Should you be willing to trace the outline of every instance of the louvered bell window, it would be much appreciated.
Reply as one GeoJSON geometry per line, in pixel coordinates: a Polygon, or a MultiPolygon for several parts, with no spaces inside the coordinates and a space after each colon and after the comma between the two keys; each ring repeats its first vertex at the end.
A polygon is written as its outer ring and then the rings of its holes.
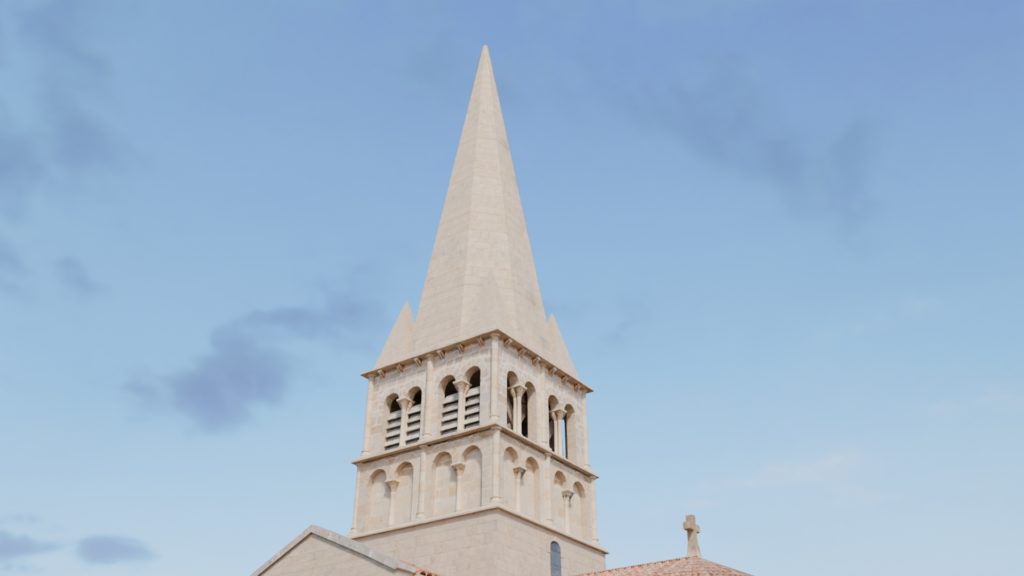
{"type": "Polygon", "coordinates": [[[480,374],[477,370],[470,378],[470,387],[467,393],[465,407],[464,428],[470,428],[480,425],[480,374]]]}
{"type": "Polygon", "coordinates": [[[418,391],[414,397],[412,406],[410,408],[407,419],[406,444],[412,444],[417,442],[420,438],[422,406],[422,399],[421,395],[418,391]]]}
{"type": "Polygon", "coordinates": [[[458,409],[459,397],[458,392],[454,384],[450,383],[446,386],[442,407],[441,434],[448,434],[456,431],[458,423],[458,409]]]}
{"type": "Polygon", "coordinates": [[[385,450],[393,449],[399,446],[401,433],[401,409],[397,399],[391,402],[387,423],[385,445],[385,450]]]}

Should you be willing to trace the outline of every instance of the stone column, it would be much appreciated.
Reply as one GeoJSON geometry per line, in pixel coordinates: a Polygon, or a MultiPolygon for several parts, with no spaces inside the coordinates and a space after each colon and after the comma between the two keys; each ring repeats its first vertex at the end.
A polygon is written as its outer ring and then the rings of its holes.
{"type": "Polygon", "coordinates": [[[361,500],[360,495],[363,482],[363,478],[357,466],[357,475],[354,492],[353,519],[351,533],[354,534],[358,533],[362,527],[362,521],[360,513],[361,500]]]}
{"type": "Polygon", "coordinates": [[[388,496],[389,503],[388,522],[388,526],[394,525],[395,521],[395,512],[397,496],[397,491],[399,484],[399,480],[395,479],[386,481],[386,484],[389,490],[389,498],[388,496]]]}
{"type": "Polygon", "coordinates": [[[501,351],[499,335],[493,335],[490,339],[490,377],[491,375],[489,419],[492,422],[500,423],[500,418],[504,415],[499,414],[499,399],[504,394],[504,390],[502,386],[502,381],[500,365],[500,357],[501,351]]]}
{"type": "Polygon", "coordinates": [[[457,426],[456,431],[462,431],[464,428],[464,423],[466,403],[466,399],[470,385],[467,381],[459,381],[455,383],[455,385],[459,393],[458,404],[457,426]]]}
{"type": "Polygon", "coordinates": [[[366,413],[364,423],[364,441],[361,456],[367,456],[371,450],[372,428],[372,422],[374,418],[374,408],[376,405],[375,391],[376,385],[376,376],[369,378],[367,397],[366,413]]]}
{"type": "MultiPolygon", "coordinates": [[[[428,479],[429,472],[427,462],[428,460],[426,446],[422,446],[420,450],[419,482],[418,483],[418,498],[416,518],[421,519],[426,517],[426,501],[428,490],[431,486],[428,479]]],[[[421,434],[422,432],[422,422],[421,424],[421,434]]]]}
{"type": "Polygon", "coordinates": [[[439,418],[435,418],[432,412],[435,406],[441,403],[434,400],[443,395],[443,391],[439,391],[438,384],[434,380],[434,362],[432,356],[428,356],[425,362],[425,377],[421,397],[422,399],[420,433],[423,440],[431,438],[436,428],[439,424],[439,418]]]}
{"type": "Polygon", "coordinates": [[[501,456],[501,432],[499,428],[495,428],[492,433],[492,441],[491,488],[491,496],[490,501],[493,503],[498,503],[502,501],[500,488],[501,456]]]}
{"type": "Polygon", "coordinates": [[[540,478],[538,478],[541,493],[540,497],[539,510],[542,519],[549,524],[553,524],[552,494],[553,486],[553,478],[551,472],[551,454],[545,452],[543,460],[541,464],[540,478]]]}
{"type": "Polygon", "coordinates": [[[577,429],[578,443],[578,452],[581,460],[580,464],[586,469],[590,470],[589,459],[589,441],[588,424],[586,404],[586,394],[583,394],[580,404],[580,412],[578,416],[577,429]]]}
{"type": "Polygon", "coordinates": [[[515,481],[514,496],[514,507],[515,511],[521,513],[521,495],[523,480],[526,470],[524,467],[517,467],[513,469],[515,481]]]}
{"type": "Polygon", "coordinates": [[[455,499],[456,497],[455,508],[456,512],[461,511],[462,507],[463,474],[465,469],[465,463],[456,463],[451,466],[456,474],[456,492],[455,499]]]}
{"type": "Polygon", "coordinates": [[[571,503],[574,492],[570,490],[564,490],[562,494],[564,505],[564,514],[565,524],[564,528],[565,532],[571,534],[571,511],[572,513],[571,503]]]}
{"type": "Polygon", "coordinates": [[[400,434],[399,439],[399,446],[405,446],[406,444],[409,411],[412,404],[412,400],[406,397],[398,398],[398,400],[401,410],[400,434]]]}
{"type": "Polygon", "coordinates": [[[522,399],[526,390],[525,386],[517,384],[513,388],[513,431],[522,436],[522,399]]]}
{"type": "Polygon", "coordinates": [[[557,409],[552,412],[555,430],[554,439],[555,447],[554,452],[560,456],[566,457],[564,439],[563,435],[565,411],[561,409],[557,409]]]}
{"type": "Polygon", "coordinates": [[[597,544],[599,541],[596,526],[597,528],[596,503],[597,499],[596,492],[596,482],[590,482],[588,485],[589,495],[590,493],[589,504],[590,512],[589,516],[590,526],[587,527],[591,541],[597,544]]]}

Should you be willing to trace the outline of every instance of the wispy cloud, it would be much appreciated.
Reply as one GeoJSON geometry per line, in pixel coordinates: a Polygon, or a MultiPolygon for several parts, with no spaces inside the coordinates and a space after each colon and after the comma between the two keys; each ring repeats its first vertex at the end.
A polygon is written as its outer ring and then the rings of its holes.
{"type": "Polygon", "coordinates": [[[1,234],[0,237],[0,292],[7,292],[15,290],[20,282],[27,272],[27,269],[22,259],[14,246],[7,241],[1,234]]]}
{"type": "Polygon", "coordinates": [[[1024,417],[1024,384],[1013,382],[1001,382],[999,383],[973,383],[962,393],[945,395],[926,404],[925,411],[929,416],[941,420],[956,421],[961,423],[972,419],[1004,417],[1024,417]]]}
{"type": "Polygon", "coordinates": [[[30,195],[41,190],[40,183],[53,171],[73,171],[109,163],[115,156],[114,140],[98,116],[90,111],[89,101],[102,92],[97,88],[105,82],[108,66],[103,58],[88,48],[86,13],[79,3],[63,0],[30,3],[26,8],[0,7],[0,16],[5,16],[10,24],[5,59],[16,60],[34,71],[35,82],[26,88],[35,94],[35,107],[15,112],[0,98],[0,213],[11,219],[22,216],[30,195]]]}
{"type": "Polygon", "coordinates": [[[684,73],[659,75],[656,83],[644,81],[625,86],[626,103],[639,123],[660,131],[666,131],[694,153],[749,177],[762,180],[779,192],[786,203],[797,212],[835,215],[844,225],[856,225],[868,215],[871,207],[868,184],[868,175],[874,148],[874,135],[870,124],[863,120],[853,120],[834,133],[831,139],[817,141],[785,119],[785,115],[765,98],[742,64],[734,59],[718,59],[684,73]]]}
{"type": "Polygon", "coordinates": [[[89,564],[105,565],[128,562],[138,562],[152,559],[156,556],[143,542],[130,538],[118,536],[90,536],[79,541],[76,548],[76,552],[80,559],[89,564]]]}
{"type": "Polygon", "coordinates": [[[321,307],[285,307],[254,311],[216,328],[210,336],[210,349],[184,369],[153,380],[136,380],[127,385],[128,392],[148,403],[171,408],[188,417],[203,430],[213,432],[232,428],[246,421],[256,407],[280,404],[284,398],[294,375],[283,342],[292,338],[337,343],[350,347],[362,346],[360,336],[365,328],[378,322],[380,318],[378,307],[365,300],[338,294],[330,296],[321,307]]]}
{"type": "Polygon", "coordinates": [[[12,219],[23,213],[26,208],[27,199],[33,185],[44,174],[44,165],[36,144],[31,137],[19,132],[9,119],[2,99],[0,99],[0,214],[12,219]]]}
{"type": "Polygon", "coordinates": [[[76,294],[83,296],[91,296],[100,291],[100,286],[97,284],[83,264],[77,259],[70,257],[64,257],[55,263],[55,268],[58,278],[63,286],[76,294]]]}
{"type": "Polygon", "coordinates": [[[767,464],[755,471],[746,479],[745,483],[752,486],[798,486],[803,485],[845,483],[860,466],[863,460],[862,454],[851,450],[836,450],[808,458],[776,461],[767,464]]]}
{"type": "MultiPolygon", "coordinates": [[[[112,164],[117,157],[118,143],[93,109],[109,71],[105,59],[89,48],[87,17],[92,15],[79,3],[67,0],[53,0],[37,2],[0,4],[0,20],[3,24],[3,52],[0,56],[0,85],[15,82],[28,97],[16,110],[13,103],[19,100],[0,92],[0,218],[9,223],[21,222],[28,212],[33,196],[58,189],[47,182],[50,176],[80,173],[84,170],[112,164]],[[15,68],[29,70],[31,74],[15,76],[9,71],[15,68]]],[[[17,275],[24,272],[22,258],[0,239],[0,290],[10,291],[17,275]]]]}
{"type": "Polygon", "coordinates": [[[27,535],[12,533],[6,530],[0,529],[0,568],[7,569],[11,561],[56,550],[59,546],[55,543],[37,539],[27,535]]]}

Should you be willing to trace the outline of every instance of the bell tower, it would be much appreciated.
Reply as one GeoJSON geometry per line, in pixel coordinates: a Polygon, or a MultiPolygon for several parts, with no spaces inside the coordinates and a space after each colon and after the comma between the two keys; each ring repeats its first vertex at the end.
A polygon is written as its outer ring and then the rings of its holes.
{"type": "Polygon", "coordinates": [[[573,574],[602,570],[606,551],[597,543],[595,476],[588,463],[586,401],[590,389],[577,376],[554,318],[545,314],[489,54],[486,45],[482,50],[417,316],[407,304],[402,308],[375,368],[363,375],[369,380],[363,450],[356,462],[357,478],[352,538],[447,576],[524,575],[573,574]]]}

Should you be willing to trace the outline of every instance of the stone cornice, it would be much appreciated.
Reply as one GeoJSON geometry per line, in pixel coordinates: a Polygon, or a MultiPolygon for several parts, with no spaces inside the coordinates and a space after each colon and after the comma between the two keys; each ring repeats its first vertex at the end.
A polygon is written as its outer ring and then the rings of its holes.
{"type": "Polygon", "coordinates": [[[349,537],[357,542],[374,536],[411,529],[459,518],[481,515],[490,512],[499,512],[542,529],[561,538],[564,538],[603,554],[608,554],[607,550],[591,541],[587,541],[557,528],[547,524],[513,511],[501,504],[490,504],[479,508],[411,522],[376,530],[358,533],[350,533],[349,537]]]}
{"type": "Polygon", "coordinates": [[[594,392],[590,387],[528,348],[501,330],[493,330],[488,332],[423,353],[399,362],[388,364],[363,373],[364,378],[371,379],[375,376],[382,376],[390,371],[402,371],[410,365],[418,365],[427,358],[433,355],[443,357],[450,352],[455,351],[462,352],[469,344],[481,343],[488,337],[498,337],[507,345],[514,347],[523,355],[530,357],[532,362],[540,364],[547,371],[555,375],[564,382],[587,393],[594,392]]]}
{"type": "Polygon", "coordinates": [[[421,570],[400,560],[380,552],[350,538],[315,525],[311,525],[287,545],[255,571],[251,576],[260,576],[308,537],[318,537],[324,540],[365,558],[383,567],[394,571],[398,570],[408,574],[425,574],[421,570]]]}
{"type": "Polygon", "coordinates": [[[571,469],[579,473],[591,481],[596,480],[598,477],[593,471],[559,455],[548,448],[512,431],[500,424],[492,423],[485,425],[420,441],[416,443],[387,451],[360,457],[352,461],[353,465],[358,465],[389,458],[398,455],[410,454],[425,448],[448,442],[495,429],[499,429],[505,437],[513,439],[530,447],[571,469]]]}

